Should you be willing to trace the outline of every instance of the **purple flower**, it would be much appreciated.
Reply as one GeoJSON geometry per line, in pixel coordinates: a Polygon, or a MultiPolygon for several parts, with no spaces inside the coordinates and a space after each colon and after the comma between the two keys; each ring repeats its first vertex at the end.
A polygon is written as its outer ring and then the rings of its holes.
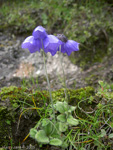
{"type": "Polygon", "coordinates": [[[58,38],[53,35],[48,35],[46,39],[44,41],[44,49],[46,53],[49,52],[50,52],[52,56],[54,56],[58,50],[59,46],[61,43],[61,42],[58,38]]]}
{"type": "Polygon", "coordinates": [[[41,27],[43,26],[39,26],[35,28],[32,34],[34,37],[34,39],[42,39],[42,40],[46,38],[47,36],[47,34],[45,28],[41,27]]]}
{"type": "Polygon", "coordinates": [[[61,42],[58,38],[53,35],[48,35],[46,32],[45,28],[41,27],[43,26],[39,26],[35,28],[32,34],[32,36],[27,37],[22,44],[22,48],[28,48],[31,53],[33,53],[37,51],[40,51],[40,49],[45,49],[43,50],[47,53],[48,52],[50,52],[53,57],[56,53],[60,44],[61,44],[61,42]]]}
{"type": "Polygon", "coordinates": [[[57,36],[60,41],[61,39],[61,52],[63,53],[67,53],[68,57],[72,52],[73,51],[78,51],[79,49],[79,43],[75,41],[71,40],[69,40],[62,34],[58,34],[57,36]]]}
{"type": "Polygon", "coordinates": [[[37,51],[40,51],[41,45],[41,44],[40,40],[37,39],[36,41],[33,36],[28,36],[30,37],[27,37],[24,41],[21,46],[23,49],[27,49],[28,48],[31,54],[32,53],[33,53],[37,51]]]}

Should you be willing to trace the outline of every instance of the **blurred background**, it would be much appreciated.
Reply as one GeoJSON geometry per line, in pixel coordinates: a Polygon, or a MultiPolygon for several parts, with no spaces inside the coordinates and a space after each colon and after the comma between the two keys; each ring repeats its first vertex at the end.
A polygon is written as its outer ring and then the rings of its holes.
{"type": "MultiPolygon", "coordinates": [[[[18,72],[23,68],[24,72],[26,67],[25,63],[27,63],[29,69],[34,70],[40,75],[43,62],[39,61],[37,63],[42,65],[37,67],[36,60],[35,63],[33,59],[38,60],[35,56],[29,56],[29,52],[21,50],[21,42],[28,36],[32,34],[33,29],[39,25],[41,25],[46,28],[48,33],[55,35],[59,33],[63,33],[68,39],[74,40],[80,43],[80,51],[72,53],[70,57],[65,60],[65,65],[68,64],[65,68],[68,72],[68,76],[77,80],[77,77],[84,79],[84,83],[80,86],[83,86],[89,84],[96,84],[98,79],[108,80],[110,83],[113,79],[113,18],[113,0],[52,0],[0,0],[0,60],[1,64],[0,67],[1,87],[7,83],[3,83],[7,77],[11,78],[12,77],[21,77],[22,73],[18,72]],[[77,65],[74,71],[71,75],[71,68],[77,65]],[[80,74],[75,76],[74,76],[79,69],[80,74]],[[23,58],[24,60],[29,60],[23,62],[23,58]],[[70,65],[74,65],[69,67],[69,61],[70,65]],[[35,67],[39,70],[37,72],[35,67]]],[[[26,68],[27,75],[23,75],[25,77],[29,74],[26,68]]],[[[52,74],[52,71],[48,72],[52,74]]],[[[52,62],[54,59],[52,57],[52,62]]],[[[55,58],[56,60],[59,58],[55,58]]]]}

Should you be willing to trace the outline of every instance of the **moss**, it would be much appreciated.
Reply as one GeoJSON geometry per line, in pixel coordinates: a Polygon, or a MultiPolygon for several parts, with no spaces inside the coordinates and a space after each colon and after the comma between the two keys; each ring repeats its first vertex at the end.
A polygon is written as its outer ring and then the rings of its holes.
{"type": "Polygon", "coordinates": [[[32,105],[33,103],[33,99],[35,99],[38,105],[40,101],[40,105],[42,104],[44,99],[48,99],[48,92],[44,91],[43,92],[37,91],[28,90],[27,88],[12,86],[8,87],[5,87],[1,89],[0,96],[2,101],[6,101],[6,100],[10,101],[10,102],[14,108],[20,106],[18,105],[22,104],[20,105],[25,104],[26,107],[26,104],[32,105]]]}
{"type": "MultiPolygon", "coordinates": [[[[94,88],[89,86],[87,87],[75,90],[71,89],[67,89],[67,93],[69,101],[69,103],[73,105],[77,105],[77,104],[80,100],[89,98],[91,95],[94,95],[94,88]]],[[[64,101],[65,97],[64,89],[62,89],[52,92],[52,94],[54,101],[59,101],[57,100],[64,101]]]]}
{"type": "Polygon", "coordinates": [[[0,108],[0,146],[8,146],[8,145],[10,142],[11,130],[11,126],[10,122],[12,121],[12,118],[9,114],[8,109],[7,111],[7,107],[3,106],[1,107],[0,108]]]}
{"type": "MultiPolygon", "coordinates": [[[[6,145],[10,144],[10,139],[9,137],[13,136],[13,144],[19,144],[19,140],[23,140],[28,133],[31,127],[31,125],[34,125],[37,120],[38,122],[39,116],[39,115],[36,110],[31,110],[27,111],[22,115],[21,120],[20,127],[18,132],[23,132],[18,136],[14,134],[17,132],[17,124],[19,120],[19,117],[22,111],[23,111],[27,108],[31,108],[35,106],[34,105],[33,99],[38,107],[43,108],[43,107],[44,103],[44,99],[46,102],[48,99],[48,95],[47,97],[48,92],[44,91],[42,92],[29,90],[26,88],[19,87],[13,86],[9,86],[11,87],[5,87],[1,89],[0,94],[0,100],[1,98],[0,107],[0,145],[3,146],[8,146],[6,145]],[[23,126],[27,126],[27,129],[23,129],[23,126]],[[25,130],[25,132],[22,131],[25,130]],[[32,115],[32,119],[31,117],[32,115]],[[27,119],[25,118],[29,118],[27,119]],[[29,119],[30,118],[30,121],[29,119]],[[27,122],[27,125],[26,124],[27,122]]],[[[44,110],[42,108],[42,111],[41,113],[42,115],[44,110]]]]}

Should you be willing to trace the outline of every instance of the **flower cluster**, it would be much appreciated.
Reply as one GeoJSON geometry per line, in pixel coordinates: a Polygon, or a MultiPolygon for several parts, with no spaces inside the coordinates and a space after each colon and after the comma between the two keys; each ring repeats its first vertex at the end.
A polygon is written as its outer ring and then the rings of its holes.
{"type": "Polygon", "coordinates": [[[78,51],[79,49],[79,43],[76,42],[72,40],[67,40],[67,39],[64,35],[60,34],[57,37],[53,35],[48,35],[46,31],[42,26],[39,26],[35,28],[32,34],[32,36],[27,37],[22,44],[22,48],[28,48],[31,53],[33,53],[37,51],[41,52],[40,51],[40,49],[43,49],[45,53],[50,52],[53,57],[55,55],[57,51],[61,50],[62,53],[67,53],[68,57],[70,55],[72,51],[78,51]]]}

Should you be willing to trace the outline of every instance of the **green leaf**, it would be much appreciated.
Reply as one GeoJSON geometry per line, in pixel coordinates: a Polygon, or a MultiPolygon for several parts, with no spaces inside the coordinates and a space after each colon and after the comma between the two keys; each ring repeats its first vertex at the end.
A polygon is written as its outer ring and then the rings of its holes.
{"type": "Polygon", "coordinates": [[[64,132],[68,129],[68,125],[65,123],[59,122],[59,128],[60,132],[64,132]]]}
{"type": "Polygon", "coordinates": [[[110,125],[113,129],[113,122],[111,122],[110,125]]]}
{"type": "Polygon", "coordinates": [[[49,143],[49,139],[46,135],[45,131],[43,130],[39,130],[35,136],[35,139],[40,143],[48,144],[49,143]]]}
{"type": "Polygon", "coordinates": [[[62,146],[62,148],[66,149],[69,145],[68,145],[67,141],[63,141],[62,146]]]}
{"type": "Polygon", "coordinates": [[[71,112],[75,110],[77,108],[74,106],[70,106],[68,112],[71,112]]]}
{"type": "Polygon", "coordinates": [[[35,140],[35,136],[38,131],[34,128],[31,128],[30,131],[30,137],[34,138],[35,140]]]}
{"type": "Polygon", "coordinates": [[[50,120],[45,118],[45,119],[42,120],[42,126],[45,126],[49,124],[50,122],[50,120]]]}
{"type": "Polygon", "coordinates": [[[57,102],[55,105],[56,110],[60,112],[60,113],[64,113],[64,103],[62,102],[57,102]]]}
{"type": "Polygon", "coordinates": [[[51,134],[52,137],[56,138],[60,137],[61,133],[59,130],[59,122],[56,122],[55,127],[54,125],[54,129],[51,134]]]}
{"type": "Polygon", "coordinates": [[[52,122],[48,121],[50,122],[45,126],[44,125],[43,129],[48,137],[49,136],[54,132],[52,131],[56,130],[54,128],[54,124],[53,126],[52,122]]]}
{"type": "Polygon", "coordinates": [[[101,135],[98,136],[100,137],[104,137],[106,135],[106,131],[103,129],[101,129],[101,135]]]}
{"type": "Polygon", "coordinates": [[[112,132],[109,136],[109,138],[113,138],[113,134],[112,132]]]}
{"type": "Polygon", "coordinates": [[[62,115],[58,115],[57,118],[58,120],[62,122],[66,122],[66,115],[64,114],[60,114],[62,115]]]}
{"type": "Polygon", "coordinates": [[[50,140],[50,145],[59,146],[63,145],[62,144],[62,141],[60,139],[56,138],[50,140]]]}
{"type": "Polygon", "coordinates": [[[82,148],[79,149],[81,150],[86,150],[86,149],[82,147],[82,148]]]}
{"type": "Polygon", "coordinates": [[[45,132],[47,136],[51,135],[52,131],[53,133],[54,127],[52,123],[49,119],[43,119],[42,122],[42,127],[45,132]]]}
{"type": "Polygon", "coordinates": [[[79,124],[79,121],[77,119],[73,118],[74,117],[70,115],[67,119],[68,124],[70,125],[74,125],[75,126],[79,124]]]}
{"type": "Polygon", "coordinates": [[[70,106],[66,103],[68,102],[63,102],[64,111],[68,111],[70,106]]]}
{"type": "Polygon", "coordinates": [[[98,83],[103,87],[104,86],[104,82],[101,80],[99,80],[98,83]]]}
{"type": "Polygon", "coordinates": [[[11,125],[11,121],[10,120],[6,120],[6,123],[9,125],[11,125]]]}

